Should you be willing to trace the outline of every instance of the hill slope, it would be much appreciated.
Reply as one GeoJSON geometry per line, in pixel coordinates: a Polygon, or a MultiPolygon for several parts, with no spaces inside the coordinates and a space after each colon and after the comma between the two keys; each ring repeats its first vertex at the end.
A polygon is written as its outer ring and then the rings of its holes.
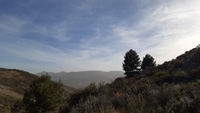
{"type": "MultiPolygon", "coordinates": [[[[32,74],[24,71],[14,69],[10,69],[0,68],[0,113],[10,113],[10,111],[11,107],[16,100],[24,98],[23,97],[23,95],[26,89],[28,89],[30,84],[34,81],[33,80],[38,78],[38,76],[32,74]]],[[[75,89],[67,86],[64,86],[65,92],[67,97],[68,95],[78,90],[75,89]]]]}
{"type": "Polygon", "coordinates": [[[27,89],[32,82],[33,80],[37,78],[38,77],[34,75],[27,72],[14,69],[10,69],[0,68],[0,112],[2,113],[6,113],[10,110],[12,105],[15,101],[17,99],[22,99],[24,91],[27,89]]]}
{"type": "Polygon", "coordinates": [[[80,92],[75,94],[70,98],[69,102],[69,106],[64,109],[63,112],[76,113],[80,112],[84,113],[93,112],[124,113],[200,113],[200,52],[200,48],[196,47],[173,60],[165,63],[154,68],[149,68],[145,70],[141,71],[129,78],[118,78],[110,84],[102,85],[100,86],[90,85],[80,92]]]}

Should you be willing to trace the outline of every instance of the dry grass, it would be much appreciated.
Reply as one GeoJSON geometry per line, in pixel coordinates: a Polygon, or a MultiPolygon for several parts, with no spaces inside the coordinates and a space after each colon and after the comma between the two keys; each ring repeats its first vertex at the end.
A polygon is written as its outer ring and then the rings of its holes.
{"type": "Polygon", "coordinates": [[[22,95],[10,90],[11,88],[1,85],[0,86],[0,90],[1,94],[6,95],[13,97],[17,99],[22,99],[23,97],[23,95],[22,95]]]}
{"type": "Polygon", "coordinates": [[[0,113],[10,113],[11,111],[10,110],[15,101],[15,98],[11,96],[5,95],[0,93],[0,113]]]}

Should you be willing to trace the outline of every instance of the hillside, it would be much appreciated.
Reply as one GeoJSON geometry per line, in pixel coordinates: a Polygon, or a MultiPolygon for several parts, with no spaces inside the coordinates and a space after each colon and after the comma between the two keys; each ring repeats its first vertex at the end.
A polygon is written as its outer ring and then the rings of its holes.
{"type": "MultiPolygon", "coordinates": [[[[23,97],[23,95],[26,89],[28,89],[30,84],[32,83],[34,79],[38,78],[38,77],[30,73],[23,71],[14,69],[10,69],[0,68],[0,113],[10,113],[10,111],[11,107],[16,100],[24,98],[23,97]]],[[[77,91],[76,89],[66,86],[64,86],[65,92],[66,92],[66,96],[70,96],[68,95],[72,93],[72,92],[77,91]]]]}
{"type": "Polygon", "coordinates": [[[200,113],[200,52],[200,48],[197,47],[193,49],[184,53],[171,61],[168,61],[162,64],[152,68],[148,68],[135,74],[131,77],[127,78],[118,78],[110,84],[102,84],[99,86],[92,84],[87,87],[83,90],[71,96],[67,108],[66,106],[62,113],[68,112],[71,113],[89,113],[94,112],[101,113],[99,112],[112,113],[200,113]]]}
{"type": "MultiPolygon", "coordinates": [[[[195,48],[186,52],[175,59],[166,62],[161,65],[154,67],[149,67],[144,70],[141,70],[131,76],[127,77],[123,77],[115,79],[112,83],[102,83],[97,86],[94,82],[83,89],[78,91],[74,89],[69,87],[65,87],[66,91],[65,99],[63,99],[61,109],[57,110],[60,113],[200,113],[200,47],[195,48]]],[[[37,78],[36,76],[31,74],[27,72],[17,70],[1,69],[0,73],[1,75],[0,83],[1,89],[1,112],[5,113],[9,111],[10,107],[15,100],[22,98],[23,91],[26,89],[33,79],[37,78]]],[[[88,73],[95,75],[95,73],[103,73],[101,72],[91,71],[93,72],[81,72],[82,76],[78,76],[78,74],[74,72],[69,74],[75,78],[77,77],[80,81],[72,81],[77,83],[81,82],[82,77],[86,76],[91,77],[88,73]]],[[[63,81],[66,73],[62,71],[59,76],[63,77],[61,80],[63,81]]],[[[53,77],[59,77],[56,75],[51,75],[53,79],[53,77]]],[[[105,75],[105,77],[109,72],[103,74],[105,75]]],[[[94,76],[97,78],[99,76],[94,76]]]]}
{"type": "Polygon", "coordinates": [[[10,69],[0,68],[0,112],[2,113],[6,113],[10,110],[12,105],[15,101],[17,99],[22,99],[24,91],[27,89],[32,82],[33,80],[37,78],[38,77],[34,75],[27,72],[14,69],[10,69]]]}
{"type": "Polygon", "coordinates": [[[98,71],[83,71],[79,72],[62,72],[58,73],[48,72],[42,72],[37,74],[37,75],[41,75],[47,73],[51,76],[52,80],[59,81],[57,80],[61,80],[64,85],[65,83],[65,85],[77,88],[82,88],[88,85],[93,82],[97,83],[97,84],[102,82],[107,83],[109,83],[115,79],[119,77],[120,77],[124,76],[122,71],[112,71],[108,72],[98,71]]]}

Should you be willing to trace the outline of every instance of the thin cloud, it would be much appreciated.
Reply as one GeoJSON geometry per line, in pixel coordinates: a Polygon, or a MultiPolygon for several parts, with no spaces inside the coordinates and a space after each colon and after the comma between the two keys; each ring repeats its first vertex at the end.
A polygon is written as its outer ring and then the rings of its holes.
{"type": "Polygon", "coordinates": [[[0,31],[1,35],[8,35],[12,34],[13,35],[17,35],[22,34],[20,33],[24,31],[22,29],[23,27],[26,23],[26,21],[24,21],[16,17],[9,15],[1,15],[0,18],[0,22],[1,20],[0,25],[0,31]]]}
{"type": "Polygon", "coordinates": [[[126,45],[128,50],[128,47],[132,47],[132,49],[139,50],[139,55],[143,56],[147,53],[153,54],[153,55],[158,61],[158,63],[162,63],[164,61],[169,60],[176,57],[177,55],[181,54],[185,51],[194,47],[200,42],[200,36],[198,32],[200,27],[198,20],[200,20],[200,11],[199,7],[194,7],[197,2],[191,3],[191,1],[189,2],[181,3],[177,1],[173,2],[169,1],[171,2],[165,3],[163,4],[165,5],[160,4],[152,8],[148,9],[149,12],[146,12],[146,13],[142,20],[137,23],[139,24],[132,24],[133,22],[129,21],[129,22],[132,26],[130,25],[125,27],[120,24],[113,29],[113,34],[116,34],[116,36],[120,37],[119,41],[119,45],[126,45]],[[190,4],[186,6],[185,5],[185,4],[190,4]]]}
{"type": "Polygon", "coordinates": [[[65,26],[67,26],[65,23],[61,22],[55,25],[56,24],[48,25],[40,25],[36,23],[31,20],[22,19],[15,16],[9,15],[2,15],[0,18],[0,34],[1,32],[0,36],[2,37],[6,37],[6,36],[15,38],[20,37],[20,38],[23,37],[26,39],[30,37],[24,37],[23,35],[32,33],[33,34],[37,34],[41,36],[41,38],[45,38],[45,37],[54,39],[58,41],[62,41],[64,42],[70,40],[67,33],[68,33],[68,27],[65,26]]]}
{"type": "Polygon", "coordinates": [[[58,41],[64,42],[70,40],[70,39],[67,33],[68,33],[68,28],[61,26],[56,25],[50,26],[49,25],[45,26],[41,26],[36,24],[35,26],[33,22],[33,25],[32,23],[33,27],[30,31],[30,32],[35,33],[42,36],[43,37],[44,37],[52,38],[58,41]]]}
{"type": "MultiPolygon", "coordinates": [[[[106,71],[113,70],[122,70],[123,55],[130,49],[133,49],[137,51],[141,58],[147,53],[151,54],[156,59],[157,63],[162,63],[167,60],[170,60],[180,54],[198,45],[200,41],[200,36],[199,32],[200,28],[200,8],[198,7],[200,3],[198,0],[185,1],[173,0],[166,1],[158,0],[154,0],[150,2],[148,0],[119,2],[107,1],[105,5],[105,1],[92,0],[86,0],[81,2],[67,1],[51,1],[50,3],[37,1],[28,2],[28,7],[25,2],[23,5],[26,8],[30,8],[28,11],[30,17],[10,13],[6,14],[1,12],[0,21],[0,36],[1,40],[0,45],[0,50],[4,59],[8,62],[6,64],[5,60],[3,66],[13,66],[6,57],[7,56],[12,59],[16,59],[15,64],[20,64],[19,68],[25,69],[29,71],[39,72],[44,70],[49,71],[73,71],[96,70],[102,70],[106,71]],[[39,7],[39,9],[35,9],[35,5],[39,7]],[[123,2],[123,8],[121,8],[122,4],[123,2]],[[51,6],[54,8],[47,8],[51,6]]],[[[19,12],[19,14],[24,15],[19,12]]]]}

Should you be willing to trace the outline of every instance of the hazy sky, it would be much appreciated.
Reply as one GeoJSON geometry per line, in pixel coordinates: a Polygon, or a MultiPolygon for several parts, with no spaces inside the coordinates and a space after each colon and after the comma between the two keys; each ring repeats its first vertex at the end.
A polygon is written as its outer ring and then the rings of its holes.
{"type": "Polygon", "coordinates": [[[39,72],[44,70],[53,72],[66,71],[74,71],[97,70],[107,71],[114,70],[122,70],[122,63],[126,52],[130,49],[132,49],[136,51],[142,59],[146,53],[151,54],[159,64],[177,57],[179,55],[197,46],[200,42],[200,0],[0,0],[0,67],[9,68],[15,68],[25,70],[34,73],[39,72]]]}

